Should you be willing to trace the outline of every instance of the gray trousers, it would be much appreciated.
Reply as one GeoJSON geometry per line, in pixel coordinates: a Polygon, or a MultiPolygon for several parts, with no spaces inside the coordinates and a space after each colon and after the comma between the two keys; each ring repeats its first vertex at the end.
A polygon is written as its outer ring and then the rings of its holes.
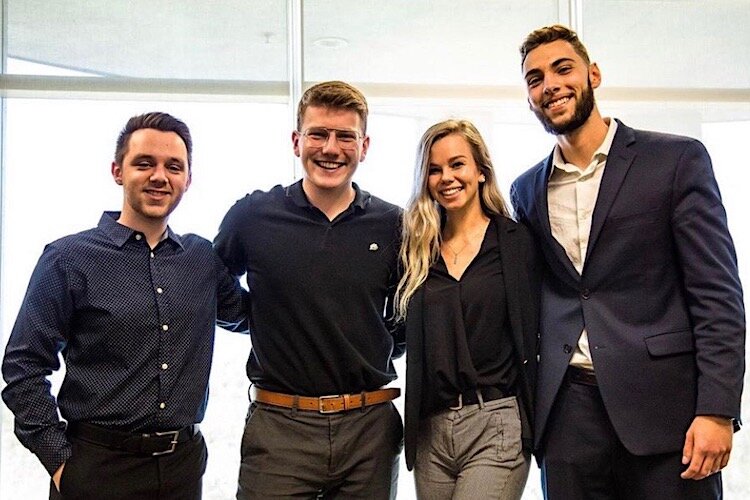
{"type": "Polygon", "coordinates": [[[300,498],[395,499],[400,455],[403,444],[403,428],[401,417],[391,402],[335,414],[324,415],[310,411],[294,410],[258,403],[251,403],[241,446],[241,460],[237,498],[241,500],[275,498],[300,498]]]}
{"type": "Polygon", "coordinates": [[[467,406],[457,410],[447,410],[437,413],[422,421],[418,435],[416,459],[414,471],[417,497],[423,500],[466,499],[520,499],[525,486],[530,464],[530,456],[522,450],[520,414],[515,396],[467,406]]]}

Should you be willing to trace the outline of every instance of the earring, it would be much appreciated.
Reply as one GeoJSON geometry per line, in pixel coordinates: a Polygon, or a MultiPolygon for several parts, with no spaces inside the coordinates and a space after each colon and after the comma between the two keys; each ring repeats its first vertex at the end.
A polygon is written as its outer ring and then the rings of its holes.
{"type": "Polygon", "coordinates": [[[487,180],[486,179],[484,175],[485,174],[482,174],[479,179],[479,183],[483,183],[487,180]]]}

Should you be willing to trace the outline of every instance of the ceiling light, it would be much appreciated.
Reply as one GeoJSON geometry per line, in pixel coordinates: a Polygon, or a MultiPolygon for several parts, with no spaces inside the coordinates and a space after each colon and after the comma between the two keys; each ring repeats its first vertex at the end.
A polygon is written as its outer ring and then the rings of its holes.
{"type": "Polygon", "coordinates": [[[314,40],[313,45],[329,49],[338,48],[343,48],[348,46],[349,44],[348,40],[343,38],[337,37],[322,37],[314,40]]]}

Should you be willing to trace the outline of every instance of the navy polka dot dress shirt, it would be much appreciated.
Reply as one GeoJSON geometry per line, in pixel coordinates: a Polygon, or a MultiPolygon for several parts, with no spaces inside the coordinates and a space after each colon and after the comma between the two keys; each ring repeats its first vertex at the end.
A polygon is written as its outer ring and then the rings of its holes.
{"type": "Polygon", "coordinates": [[[36,267],[7,346],[2,370],[7,386],[1,395],[15,416],[15,431],[20,441],[36,455],[51,474],[70,456],[70,446],[57,410],[68,421],[86,422],[114,429],[136,432],[177,429],[203,420],[216,324],[231,330],[247,332],[245,293],[214,253],[211,242],[194,235],[179,236],[171,231],[152,251],[143,235],[116,222],[120,213],[110,212],[103,214],[98,227],[57,240],[46,247],[36,267]],[[65,360],[66,374],[56,401],[51,394],[47,376],[60,367],[59,352],[65,360]]]}

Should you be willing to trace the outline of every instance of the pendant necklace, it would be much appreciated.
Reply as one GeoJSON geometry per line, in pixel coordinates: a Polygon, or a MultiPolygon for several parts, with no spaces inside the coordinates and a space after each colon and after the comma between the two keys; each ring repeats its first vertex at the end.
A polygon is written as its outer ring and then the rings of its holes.
{"type": "Polygon", "coordinates": [[[457,265],[458,260],[458,256],[468,247],[474,238],[483,234],[488,229],[486,224],[480,231],[469,237],[464,245],[457,251],[453,247],[451,244],[444,240],[444,242],[448,249],[453,255],[453,265],[457,265]]]}
{"type": "Polygon", "coordinates": [[[458,255],[465,250],[468,245],[469,245],[470,241],[467,241],[464,245],[459,251],[455,251],[451,245],[447,242],[445,242],[448,248],[453,254],[454,258],[453,259],[453,264],[456,265],[458,260],[458,255]]]}

